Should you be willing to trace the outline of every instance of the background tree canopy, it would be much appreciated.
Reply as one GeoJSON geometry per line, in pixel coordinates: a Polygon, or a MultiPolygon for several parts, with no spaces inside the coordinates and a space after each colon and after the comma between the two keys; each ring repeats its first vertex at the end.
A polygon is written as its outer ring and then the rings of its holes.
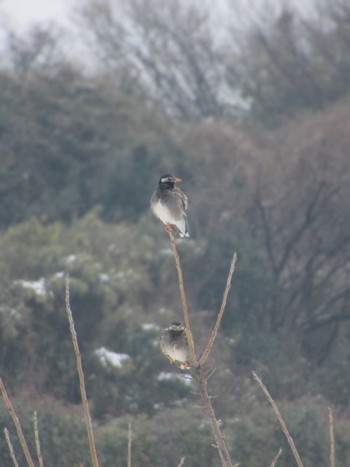
{"type": "MultiPolygon", "coordinates": [[[[0,357],[2,376],[10,388],[29,430],[32,407],[41,414],[43,452],[48,465],[88,465],[88,449],[82,433],[79,389],[64,304],[64,276],[69,273],[71,280],[71,298],[97,433],[102,465],[125,465],[127,415],[135,417],[135,463],[158,466],[173,465],[185,454],[188,467],[216,465],[208,428],[192,405],[189,381],[170,367],[158,350],[159,330],[181,316],[175,269],[167,238],[160,223],[149,212],[149,198],[162,172],[182,177],[183,188],[189,197],[190,239],[179,243],[196,339],[204,342],[219,307],[230,255],[236,249],[239,259],[216,353],[217,378],[211,382],[219,417],[223,417],[229,442],[242,465],[266,466],[283,442],[275,430],[269,413],[247,377],[252,368],[260,373],[290,419],[290,427],[306,466],[326,463],[324,406],[336,406],[336,450],[340,466],[349,460],[350,398],[349,303],[350,131],[350,10],[346,0],[331,1],[307,19],[286,8],[267,19],[256,10],[242,30],[233,15],[221,32],[210,9],[180,1],[132,0],[123,3],[95,2],[76,13],[77,26],[98,65],[93,72],[80,68],[62,52],[60,33],[47,27],[37,28],[24,40],[12,32],[7,35],[7,61],[0,70],[0,357]]],[[[0,447],[4,467],[12,465],[3,440],[0,447]]],[[[287,453],[278,461],[281,466],[291,465],[287,453]]],[[[7,424],[7,414],[1,410],[1,425],[7,424]]]]}

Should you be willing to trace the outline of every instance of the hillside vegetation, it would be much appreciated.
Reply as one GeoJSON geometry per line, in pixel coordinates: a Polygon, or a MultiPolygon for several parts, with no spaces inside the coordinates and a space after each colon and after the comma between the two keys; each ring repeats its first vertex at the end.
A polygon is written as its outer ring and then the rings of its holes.
{"type": "MultiPolygon", "coordinates": [[[[178,242],[196,341],[204,342],[217,315],[232,251],[237,251],[238,260],[231,294],[212,359],[217,369],[210,388],[234,458],[249,467],[269,465],[280,445],[284,451],[277,465],[285,467],[294,463],[276,421],[251,380],[250,371],[256,369],[279,404],[306,467],[328,463],[326,406],[334,407],[337,466],[346,466],[350,460],[349,229],[350,205],[350,80],[350,12],[345,0],[328,5],[329,20],[325,26],[317,16],[303,21],[293,11],[283,10],[276,18],[252,23],[243,31],[230,30],[224,47],[216,43],[209,12],[182,6],[176,0],[157,10],[157,1],[129,2],[125,11],[134,27],[127,28],[107,4],[93,3],[78,14],[82,37],[88,36],[100,65],[94,73],[85,72],[60,53],[60,40],[47,28],[37,29],[24,42],[14,34],[8,34],[9,62],[0,69],[0,371],[27,432],[31,437],[33,409],[38,411],[45,466],[89,465],[88,447],[80,406],[80,395],[64,302],[65,275],[70,275],[71,302],[83,360],[89,400],[96,425],[97,447],[102,466],[126,466],[128,420],[131,415],[134,429],[133,459],[134,465],[176,465],[183,454],[189,467],[206,467],[218,465],[209,427],[193,404],[190,382],[164,360],[157,345],[161,329],[181,316],[176,273],[167,236],[149,209],[149,199],[161,173],[171,173],[183,179],[182,188],[188,195],[191,239],[178,242]]],[[[4,467],[12,465],[4,439],[0,441],[0,457],[4,467]]],[[[0,426],[10,426],[7,411],[1,406],[0,426]]],[[[20,450],[14,432],[12,438],[21,464],[20,450]]]]}

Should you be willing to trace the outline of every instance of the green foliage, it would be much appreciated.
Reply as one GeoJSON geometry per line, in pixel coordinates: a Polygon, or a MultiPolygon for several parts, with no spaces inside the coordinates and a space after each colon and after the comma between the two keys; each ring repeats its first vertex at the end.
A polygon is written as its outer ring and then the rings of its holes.
{"type": "MultiPolygon", "coordinates": [[[[81,411],[75,408],[65,406],[50,398],[39,399],[26,397],[21,399],[12,399],[16,412],[19,417],[23,431],[34,462],[36,458],[36,450],[34,442],[33,413],[36,409],[38,414],[39,437],[45,465],[58,465],[66,467],[82,464],[88,465],[89,457],[88,443],[85,425],[81,411]]],[[[5,405],[2,402],[0,414],[0,426],[8,428],[12,442],[19,465],[25,465],[26,461],[21,448],[14,425],[5,405]]],[[[0,456],[4,467],[13,466],[3,432],[0,439],[0,456]]]]}
{"type": "Polygon", "coordinates": [[[2,202],[0,210],[0,225],[8,225],[34,216],[46,220],[70,220],[85,213],[99,203],[102,207],[101,215],[108,220],[120,220],[126,217],[133,219],[146,208],[148,194],[156,180],[149,176],[149,167],[157,173],[167,167],[171,169],[181,166],[180,157],[182,151],[171,131],[168,122],[158,117],[148,109],[139,94],[124,94],[106,79],[92,80],[84,77],[72,68],[62,65],[53,75],[47,76],[41,72],[34,73],[25,83],[17,81],[6,72],[0,70],[0,87],[4,90],[0,98],[0,136],[4,161],[0,168],[0,180],[2,188],[2,202]]]}
{"type": "MultiPolygon", "coordinates": [[[[162,467],[166,465],[177,465],[182,456],[186,456],[186,464],[192,467],[199,467],[205,465],[216,465],[216,452],[211,446],[211,436],[209,427],[196,409],[163,410],[150,419],[142,415],[131,419],[133,434],[132,457],[134,465],[152,465],[156,467],[162,467]]],[[[127,418],[120,418],[104,426],[99,432],[98,446],[101,450],[102,456],[102,465],[113,465],[117,467],[126,465],[127,447],[127,418]]]]}
{"type": "MultiPolygon", "coordinates": [[[[283,467],[291,466],[295,463],[294,457],[272,409],[270,407],[257,409],[251,414],[235,420],[231,428],[232,438],[232,444],[235,448],[235,454],[242,464],[257,467],[270,464],[278,449],[282,447],[283,452],[278,463],[283,467]]],[[[304,397],[296,403],[279,403],[279,407],[305,467],[327,464],[328,454],[328,435],[326,427],[327,419],[324,401],[318,402],[304,397]]],[[[345,452],[349,447],[344,445],[343,448],[345,452]]],[[[339,452],[340,457],[344,454],[339,452]]]]}

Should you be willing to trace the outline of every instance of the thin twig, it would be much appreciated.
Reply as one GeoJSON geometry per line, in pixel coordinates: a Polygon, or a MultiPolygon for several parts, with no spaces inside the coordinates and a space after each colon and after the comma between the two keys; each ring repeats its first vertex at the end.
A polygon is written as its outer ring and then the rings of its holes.
{"type": "Polygon", "coordinates": [[[94,467],[99,467],[95,443],[89,406],[86,394],[84,373],[83,372],[81,356],[78,344],[72,313],[70,306],[69,281],[67,277],[66,284],[66,291],[65,295],[66,299],[66,311],[68,318],[71,335],[75,353],[76,357],[76,361],[79,378],[82,401],[86,424],[87,428],[90,451],[91,459],[94,467]]]}
{"type": "Polygon", "coordinates": [[[293,453],[295,459],[297,463],[298,467],[303,467],[303,465],[293,440],[289,432],[280,412],[275,402],[269,393],[266,387],[261,380],[253,370],[252,373],[253,377],[271,405],[276,415],[281,426],[282,430],[285,435],[293,453]]]}
{"type": "Polygon", "coordinates": [[[14,451],[13,446],[10,439],[9,433],[6,427],[5,426],[4,431],[6,440],[9,450],[11,458],[15,467],[19,467],[14,451]]]}
{"type": "Polygon", "coordinates": [[[34,467],[34,463],[31,457],[21,426],[20,422],[17,416],[13,406],[7,394],[5,387],[1,378],[0,379],[0,388],[6,405],[12,418],[16,428],[19,440],[23,450],[27,462],[30,467],[34,467]]]}
{"type": "Polygon", "coordinates": [[[282,448],[279,448],[279,449],[272,461],[271,465],[269,466],[271,467],[275,467],[276,464],[278,460],[282,453],[282,448]]]}
{"type": "Polygon", "coordinates": [[[334,433],[333,414],[332,410],[329,406],[328,409],[328,414],[329,428],[330,448],[330,467],[335,467],[335,446],[334,433]]]}
{"type": "Polygon", "coordinates": [[[40,443],[39,436],[38,422],[37,413],[38,412],[34,411],[34,435],[36,447],[37,455],[40,467],[44,467],[43,459],[42,456],[40,443]]]}
{"type": "Polygon", "coordinates": [[[176,467],[182,467],[184,463],[185,459],[185,457],[182,457],[179,462],[178,466],[176,467]]]}
{"type": "Polygon", "coordinates": [[[132,438],[132,430],[131,421],[129,421],[128,424],[128,458],[127,463],[128,467],[131,467],[131,456],[132,438]]]}
{"type": "Polygon", "coordinates": [[[185,293],[182,270],[179,257],[176,246],[174,235],[171,229],[168,231],[173,253],[175,259],[176,267],[178,274],[178,280],[182,303],[184,319],[185,323],[187,340],[188,342],[191,359],[194,366],[198,366],[198,360],[195,354],[194,345],[193,339],[191,331],[188,310],[188,306],[185,293]]]}
{"type": "Polygon", "coordinates": [[[224,291],[222,303],[218,314],[217,319],[209,339],[206,345],[199,358],[200,365],[203,365],[207,359],[210,353],[214,343],[222,318],[223,314],[225,310],[227,299],[231,285],[232,276],[234,271],[237,258],[237,254],[234,252],[231,262],[229,272],[227,277],[226,286],[224,291]]]}

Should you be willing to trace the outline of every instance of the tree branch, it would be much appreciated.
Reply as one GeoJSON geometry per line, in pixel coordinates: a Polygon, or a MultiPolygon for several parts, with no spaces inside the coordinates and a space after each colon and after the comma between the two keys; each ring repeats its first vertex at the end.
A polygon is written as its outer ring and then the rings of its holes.
{"type": "Polygon", "coordinates": [[[330,467],[335,467],[335,448],[334,431],[333,418],[333,414],[332,410],[329,406],[328,409],[328,413],[329,429],[330,449],[330,456],[329,454],[330,462],[330,467]]]}
{"type": "Polygon", "coordinates": [[[128,447],[127,462],[127,466],[130,467],[132,466],[131,460],[131,456],[132,438],[132,430],[131,421],[129,421],[128,424],[128,447]]]}
{"type": "Polygon", "coordinates": [[[218,314],[217,319],[209,339],[206,345],[199,358],[200,365],[203,365],[207,359],[210,353],[214,343],[222,318],[223,314],[225,310],[227,299],[231,285],[232,276],[234,271],[237,258],[237,254],[235,252],[232,258],[230,267],[229,272],[227,277],[226,286],[224,291],[223,298],[220,310],[218,314]]]}
{"type": "Polygon", "coordinates": [[[298,467],[303,467],[303,465],[293,440],[289,432],[281,414],[275,402],[269,393],[266,387],[261,380],[253,370],[252,373],[254,379],[264,394],[268,401],[271,405],[274,411],[281,426],[282,430],[285,435],[293,453],[295,459],[297,463],[298,467]]]}
{"type": "Polygon", "coordinates": [[[177,272],[178,272],[178,279],[181,298],[183,310],[184,320],[186,329],[186,333],[190,354],[192,366],[198,366],[198,360],[195,354],[193,338],[191,333],[189,317],[188,310],[188,306],[185,293],[182,270],[179,257],[176,246],[174,235],[170,228],[168,232],[172,249],[175,260],[177,272]]]}
{"type": "Polygon", "coordinates": [[[271,467],[275,467],[276,464],[278,460],[282,453],[282,449],[280,447],[279,449],[272,461],[271,465],[269,466],[271,467]]]}
{"type": "Polygon", "coordinates": [[[233,467],[233,465],[227,448],[225,439],[220,430],[219,422],[216,417],[212,404],[211,400],[211,396],[209,396],[207,389],[207,382],[208,380],[203,373],[200,366],[192,370],[192,374],[194,378],[198,385],[199,392],[201,399],[203,409],[206,413],[209,419],[216,444],[221,460],[223,467],[233,467]]]}

